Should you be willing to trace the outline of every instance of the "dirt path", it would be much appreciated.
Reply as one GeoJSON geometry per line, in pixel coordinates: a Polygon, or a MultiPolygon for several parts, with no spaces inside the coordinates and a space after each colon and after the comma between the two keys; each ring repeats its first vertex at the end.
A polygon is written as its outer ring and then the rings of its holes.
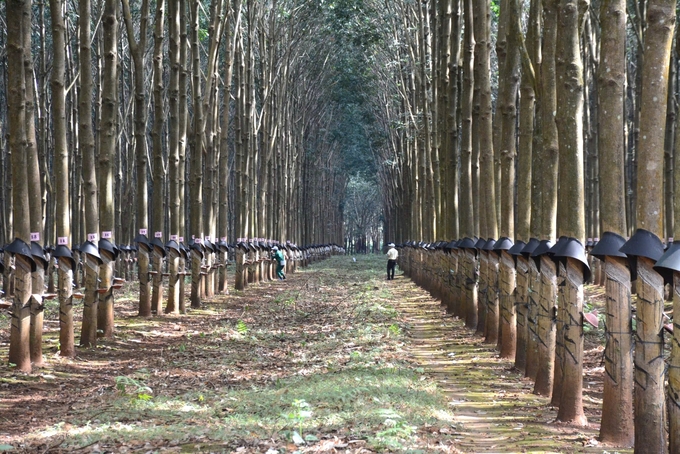
{"type": "MultiPolygon", "coordinates": [[[[402,275],[389,285],[395,286],[394,292],[397,297],[393,304],[401,313],[412,340],[409,350],[426,372],[437,380],[450,399],[455,419],[452,429],[456,446],[461,451],[479,453],[506,453],[525,452],[540,453],[590,452],[594,453],[613,452],[632,452],[631,450],[607,449],[597,443],[601,401],[587,393],[583,398],[590,424],[585,428],[554,423],[557,409],[549,406],[549,399],[532,394],[533,383],[514,370],[510,361],[499,359],[497,351],[464,326],[464,322],[448,315],[431,296],[402,275]]],[[[584,389],[591,388],[586,377],[584,389]]]]}

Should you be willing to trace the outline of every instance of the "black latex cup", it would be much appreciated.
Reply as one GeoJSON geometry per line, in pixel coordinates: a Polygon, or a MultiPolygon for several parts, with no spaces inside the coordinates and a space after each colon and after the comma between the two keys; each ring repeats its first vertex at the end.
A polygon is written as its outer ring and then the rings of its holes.
{"type": "Polygon", "coordinates": [[[503,251],[509,251],[513,246],[513,241],[506,237],[501,237],[495,244],[492,249],[497,252],[500,256],[503,251]]]}
{"type": "Polygon", "coordinates": [[[71,268],[75,273],[76,263],[73,257],[72,252],[66,245],[58,245],[51,255],[61,261],[62,260],[66,260],[70,265],[71,268]]]}
{"type": "Polygon", "coordinates": [[[548,256],[554,257],[558,254],[560,254],[563,249],[568,241],[568,237],[566,236],[561,236],[557,241],[547,252],[548,256]]]}
{"type": "Polygon", "coordinates": [[[481,250],[489,252],[493,251],[496,243],[496,240],[492,238],[489,238],[484,245],[479,249],[481,250]]]}
{"type": "Polygon", "coordinates": [[[202,243],[200,243],[193,241],[194,242],[190,243],[189,249],[197,251],[200,255],[201,259],[203,259],[205,250],[205,248],[202,243]]]}
{"type": "MultiPolygon", "coordinates": [[[[213,244],[213,243],[206,239],[203,243],[207,252],[212,253],[214,252],[215,248],[213,244]]],[[[259,246],[259,244],[256,245],[259,246]]]]}
{"type": "Polygon", "coordinates": [[[634,281],[637,279],[637,257],[644,257],[656,262],[664,255],[664,248],[663,244],[659,238],[651,232],[644,229],[637,229],[633,236],[620,248],[620,251],[628,256],[631,274],[631,280],[634,281]]]}
{"type": "Polygon", "coordinates": [[[166,256],[165,246],[161,240],[160,238],[152,238],[154,239],[150,242],[154,250],[158,250],[161,254],[162,258],[166,256]]]}
{"type": "Polygon", "coordinates": [[[583,265],[583,281],[586,282],[591,278],[591,273],[586,254],[585,248],[581,242],[577,238],[570,237],[563,241],[562,245],[554,255],[555,259],[564,260],[571,258],[577,260],[583,265]]]}
{"type": "Polygon", "coordinates": [[[518,256],[522,255],[522,250],[526,247],[526,243],[524,241],[518,240],[512,246],[508,251],[509,254],[514,256],[518,256]]]}
{"type": "Polygon", "coordinates": [[[165,245],[165,250],[168,251],[173,250],[179,255],[181,254],[180,245],[174,240],[169,240],[165,245]]]}
{"type": "Polygon", "coordinates": [[[103,263],[99,253],[99,248],[94,243],[90,241],[86,241],[80,246],[80,250],[81,254],[87,254],[95,259],[98,263],[100,265],[103,263]]]}
{"type": "Polygon", "coordinates": [[[472,238],[466,237],[459,242],[458,247],[460,249],[474,249],[475,247],[475,242],[472,238]]]}
{"type": "Polygon", "coordinates": [[[31,244],[31,253],[36,263],[36,266],[39,265],[43,267],[43,270],[47,270],[48,262],[44,252],[45,252],[43,248],[38,242],[32,241],[31,244]]]}
{"type": "Polygon", "coordinates": [[[147,252],[149,252],[153,249],[146,235],[141,235],[141,234],[136,236],[134,240],[137,245],[142,248],[147,252]]]}
{"type": "Polygon", "coordinates": [[[99,249],[102,250],[109,252],[113,257],[115,261],[119,253],[119,249],[108,239],[100,239],[98,243],[99,249]]]}
{"type": "Polygon", "coordinates": [[[654,266],[654,269],[663,276],[665,283],[669,284],[673,284],[673,272],[680,272],[680,243],[671,243],[666,251],[654,266]]]}
{"type": "Polygon", "coordinates": [[[611,232],[604,232],[599,241],[594,246],[590,253],[593,256],[601,260],[604,260],[605,256],[612,256],[626,258],[626,254],[620,251],[621,248],[626,242],[625,238],[618,234],[611,232]]]}
{"type": "Polygon", "coordinates": [[[527,244],[523,241],[519,240],[514,243],[510,249],[508,249],[508,253],[512,256],[516,266],[517,263],[517,258],[522,255],[522,251],[526,245],[527,244]]]}
{"type": "Polygon", "coordinates": [[[533,253],[540,243],[538,239],[534,238],[531,238],[529,242],[526,245],[521,251],[521,254],[528,258],[531,257],[533,253]]]}
{"type": "Polygon", "coordinates": [[[7,253],[8,252],[14,255],[20,255],[26,258],[30,264],[31,268],[31,272],[35,272],[36,268],[36,264],[32,254],[31,247],[25,242],[19,238],[15,238],[15,240],[4,248],[4,252],[7,253]]]}
{"type": "Polygon", "coordinates": [[[545,254],[552,248],[553,244],[550,240],[541,240],[538,245],[531,254],[531,256],[534,260],[540,272],[540,257],[545,254]]]}

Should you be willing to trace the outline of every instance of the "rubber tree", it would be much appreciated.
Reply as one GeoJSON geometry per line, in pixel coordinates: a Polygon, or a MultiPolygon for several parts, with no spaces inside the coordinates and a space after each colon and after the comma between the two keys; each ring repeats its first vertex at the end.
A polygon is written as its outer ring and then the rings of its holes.
{"type": "Polygon", "coordinates": [[[29,340],[30,322],[30,311],[29,302],[32,291],[31,272],[34,265],[28,244],[30,240],[30,216],[27,177],[26,136],[23,126],[26,119],[26,110],[24,64],[24,34],[22,30],[24,26],[23,17],[26,1],[20,0],[12,0],[7,3],[6,14],[7,28],[8,90],[9,146],[12,151],[12,184],[13,188],[12,211],[14,222],[14,234],[15,240],[12,244],[23,248],[24,254],[14,252],[15,268],[15,284],[10,335],[9,362],[15,364],[18,371],[31,372],[29,340]]]}
{"type": "MultiPolygon", "coordinates": [[[[82,160],[82,173],[83,183],[82,198],[84,206],[85,230],[87,237],[96,240],[99,232],[99,211],[96,168],[95,163],[95,145],[92,120],[92,97],[93,87],[92,64],[80,64],[80,85],[78,93],[78,134],[82,160]]],[[[98,254],[96,259],[90,259],[91,254],[80,254],[83,258],[83,265],[85,284],[80,344],[84,346],[96,346],[97,336],[97,317],[99,301],[97,292],[98,284],[99,265],[98,254]]],[[[79,59],[81,63],[92,61],[91,38],[91,4],[89,0],[79,1],[79,59]]]]}
{"type": "MultiPolygon", "coordinates": [[[[139,25],[135,27],[130,9],[129,0],[122,0],[123,16],[126,28],[129,51],[134,68],[134,137],[136,172],[136,218],[139,229],[148,229],[148,150],[146,137],[147,131],[147,97],[145,81],[146,68],[145,64],[147,49],[147,36],[149,5],[148,0],[144,0],[141,5],[139,25]],[[135,36],[135,29],[139,29],[139,36],[135,36]]],[[[151,316],[151,306],[148,276],[149,257],[145,249],[141,248],[138,254],[140,288],[139,295],[139,316],[151,316]]]]}
{"type": "MultiPolygon", "coordinates": [[[[519,26],[519,2],[515,0],[505,0],[501,5],[501,17],[505,18],[505,35],[503,67],[499,77],[499,83],[503,85],[502,96],[498,103],[496,118],[500,118],[501,136],[499,153],[500,157],[501,171],[500,201],[501,211],[500,235],[512,241],[515,237],[515,172],[517,152],[516,142],[517,98],[520,79],[520,56],[521,30],[519,26]]],[[[517,326],[516,306],[514,299],[516,284],[516,273],[514,261],[508,251],[512,243],[505,242],[500,256],[499,321],[499,344],[501,357],[514,360],[516,348],[517,326]]]]}
{"type": "MultiPolygon", "coordinates": [[[[528,322],[529,294],[529,261],[521,252],[532,237],[531,223],[538,213],[532,213],[533,186],[532,169],[534,126],[536,119],[536,86],[535,67],[539,65],[540,35],[540,25],[539,2],[534,0],[530,2],[526,40],[521,33],[514,32],[519,43],[521,58],[521,72],[518,141],[517,184],[517,203],[515,233],[515,249],[513,253],[516,259],[516,284],[515,301],[517,326],[516,331],[515,367],[524,374],[526,369],[527,347],[529,337],[528,322]]],[[[514,27],[519,28],[519,15],[515,19],[514,27]]]]}
{"type": "Polygon", "coordinates": [[[166,256],[163,240],[166,211],[166,195],[167,163],[164,157],[164,146],[165,104],[163,99],[164,83],[164,69],[163,52],[165,37],[164,29],[165,17],[165,1],[157,1],[154,18],[153,47],[153,76],[152,80],[153,110],[153,124],[151,132],[152,139],[153,173],[152,218],[151,227],[155,238],[159,239],[159,247],[154,247],[152,255],[152,269],[155,273],[152,280],[153,289],[151,299],[151,310],[158,315],[163,314],[163,263],[166,256]]]}
{"type": "Polygon", "coordinates": [[[65,36],[64,9],[65,4],[63,0],[50,0],[50,15],[52,22],[52,50],[53,60],[51,78],[52,102],[52,117],[54,132],[54,166],[56,197],[55,221],[56,225],[57,246],[65,250],[65,256],[59,257],[58,278],[58,290],[60,334],[59,339],[60,357],[75,357],[73,314],[73,274],[74,264],[73,259],[67,256],[70,252],[71,244],[71,218],[69,178],[69,149],[67,143],[66,101],[65,78],[66,48],[65,36]]]}
{"type": "MultiPolygon", "coordinates": [[[[541,200],[540,240],[554,241],[556,237],[558,166],[558,137],[554,114],[557,110],[555,62],[555,54],[557,35],[557,16],[558,0],[546,0],[543,4],[543,39],[539,103],[541,116],[541,145],[536,151],[535,163],[541,176],[539,189],[541,200]]],[[[540,294],[536,323],[538,340],[537,371],[534,392],[539,395],[552,396],[553,379],[556,329],[553,314],[553,309],[556,302],[556,267],[551,258],[544,254],[540,259],[541,284],[539,288],[531,288],[540,294]]]]}
{"type": "MultiPolygon", "coordinates": [[[[676,2],[672,0],[652,0],[647,5],[647,25],[644,32],[644,59],[642,67],[642,90],[640,100],[640,133],[638,147],[638,161],[645,164],[637,168],[636,224],[638,228],[650,233],[658,244],[663,236],[663,156],[666,119],[668,80],[671,46],[676,17],[675,12],[676,2]]],[[[639,256],[637,260],[637,292],[636,333],[637,339],[634,358],[635,368],[634,406],[635,424],[635,453],[662,453],[667,451],[667,444],[664,420],[664,384],[663,333],[662,329],[664,298],[663,278],[652,268],[654,258],[639,256]]]]}
{"type": "MultiPolygon", "coordinates": [[[[98,138],[99,142],[98,178],[99,196],[99,217],[101,237],[104,241],[108,240],[111,244],[115,246],[114,183],[113,171],[117,154],[117,137],[119,88],[118,71],[119,13],[120,5],[116,0],[106,0],[104,5],[103,28],[104,63],[102,68],[101,119],[98,138]]],[[[113,276],[114,266],[117,255],[115,251],[103,250],[101,256],[103,263],[99,271],[99,305],[97,319],[97,328],[103,337],[108,338],[113,337],[114,321],[113,294],[113,276]]]]}
{"type": "MultiPolygon", "coordinates": [[[[475,234],[473,215],[472,172],[472,108],[474,83],[474,56],[476,43],[473,22],[473,0],[463,0],[464,14],[463,74],[463,86],[461,100],[461,117],[462,125],[461,158],[460,205],[460,236],[470,239],[470,243],[475,244],[471,239],[475,234]]],[[[474,271],[475,266],[474,253],[470,251],[469,244],[459,255],[459,269],[461,273],[461,279],[464,284],[464,293],[462,314],[465,318],[468,328],[477,328],[477,292],[478,288],[474,271]]]]}
{"type": "MultiPolygon", "coordinates": [[[[600,60],[597,74],[598,80],[599,120],[598,148],[602,164],[599,168],[600,183],[600,221],[603,245],[610,235],[621,243],[627,232],[624,171],[624,98],[626,26],[625,0],[606,0],[601,3],[600,12],[601,27],[600,60]]],[[[630,273],[624,255],[613,250],[602,257],[604,264],[606,303],[605,335],[607,340],[605,347],[605,370],[600,437],[602,441],[621,446],[631,446],[634,441],[633,406],[633,369],[631,313],[631,296],[630,273]]]]}

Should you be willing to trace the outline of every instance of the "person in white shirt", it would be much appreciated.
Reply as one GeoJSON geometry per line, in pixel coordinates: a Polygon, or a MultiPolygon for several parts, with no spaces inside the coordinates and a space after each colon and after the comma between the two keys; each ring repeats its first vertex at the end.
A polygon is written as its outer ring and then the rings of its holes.
{"type": "Polygon", "coordinates": [[[387,269],[387,280],[393,280],[398,256],[398,252],[396,248],[394,243],[389,243],[388,245],[387,258],[388,256],[387,269]]]}

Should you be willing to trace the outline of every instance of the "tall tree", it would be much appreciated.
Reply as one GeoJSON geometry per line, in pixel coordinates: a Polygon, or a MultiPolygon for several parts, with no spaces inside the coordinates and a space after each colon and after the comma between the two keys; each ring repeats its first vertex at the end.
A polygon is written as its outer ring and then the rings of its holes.
{"type": "MultiPolygon", "coordinates": [[[[129,4],[129,0],[122,0],[123,16],[126,28],[129,47],[134,69],[134,143],[135,147],[137,203],[136,216],[137,224],[140,229],[148,229],[148,158],[146,134],[147,130],[147,98],[145,82],[146,69],[145,64],[147,48],[147,34],[149,7],[149,0],[143,0],[140,11],[139,36],[135,35],[135,26],[129,4]]],[[[148,281],[148,273],[149,257],[145,248],[140,248],[141,250],[138,255],[140,286],[139,316],[151,316],[151,306],[148,281]]]]}
{"type": "MultiPolygon", "coordinates": [[[[118,68],[119,2],[115,0],[105,0],[103,19],[103,39],[104,61],[102,72],[101,111],[101,118],[99,130],[99,159],[98,163],[99,177],[98,181],[99,193],[99,213],[100,231],[104,244],[108,243],[115,245],[114,181],[113,174],[118,147],[118,113],[119,91],[118,68]]],[[[103,262],[99,272],[99,307],[97,321],[97,327],[104,337],[112,337],[114,325],[113,292],[113,270],[117,254],[114,248],[107,250],[102,248],[101,257],[103,262]]]]}
{"type": "Polygon", "coordinates": [[[15,253],[15,283],[10,336],[9,362],[15,364],[18,371],[31,372],[29,341],[30,319],[29,303],[32,287],[30,274],[33,262],[28,244],[30,240],[30,215],[27,178],[26,137],[24,126],[26,119],[26,81],[24,73],[24,56],[25,48],[23,28],[25,23],[24,18],[26,0],[10,0],[6,4],[8,86],[9,145],[11,153],[13,197],[12,202],[12,214],[14,219],[15,253]]]}
{"type": "MultiPolygon", "coordinates": [[[[79,34],[80,88],[78,94],[78,136],[83,161],[82,166],[83,190],[82,197],[84,208],[85,232],[89,240],[97,240],[99,229],[99,211],[96,168],[95,163],[95,145],[92,121],[92,99],[93,87],[91,37],[91,4],[89,0],[82,0],[79,4],[79,19],[78,26],[79,34]]],[[[97,323],[99,303],[97,291],[98,285],[99,263],[89,254],[84,254],[83,267],[85,278],[85,288],[83,314],[80,344],[84,346],[95,346],[97,338],[97,323]]]]}
{"type": "Polygon", "coordinates": [[[180,230],[180,195],[179,191],[181,175],[179,170],[180,148],[179,114],[180,108],[179,101],[181,64],[180,59],[180,12],[178,0],[168,0],[168,33],[169,37],[168,54],[170,70],[168,92],[168,103],[169,107],[168,118],[168,162],[169,184],[168,202],[169,220],[169,239],[177,243],[177,249],[171,248],[168,253],[168,269],[169,273],[168,294],[166,313],[179,314],[180,286],[180,279],[183,283],[183,276],[179,275],[180,269],[181,251],[179,247],[179,237],[183,234],[180,230]]]}
{"type": "Polygon", "coordinates": [[[153,153],[153,174],[152,229],[154,233],[154,237],[160,240],[153,249],[152,260],[154,273],[153,278],[153,291],[151,301],[151,310],[157,314],[162,314],[163,276],[163,262],[165,255],[164,246],[163,239],[165,227],[166,205],[165,189],[167,176],[163,145],[164,140],[165,108],[163,100],[164,78],[163,49],[164,39],[165,1],[159,0],[156,5],[154,24],[153,69],[153,104],[154,108],[152,133],[153,153]]]}
{"type": "MultiPolygon", "coordinates": [[[[500,235],[509,239],[515,238],[515,171],[517,150],[516,145],[517,98],[519,83],[521,29],[519,27],[519,2],[515,0],[507,0],[500,6],[506,8],[507,14],[501,13],[507,20],[506,30],[505,59],[499,79],[504,86],[503,99],[499,99],[496,115],[501,117],[501,139],[500,143],[501,177],[500,199],[501,213],[500,235]]],[[[516,273],[514,261],[506,249],[502,254],[500,266],[502,277],[499,304],[500,317],[499,322],[499,340],[501,357],[514,359],[516,348],[516,308],[514,298],[516,283],[516,273]]]]}
{"type": "MultiPolygon", "coordinates": [[[[581,58],[579,16],[579,3],[575,0],[560,0],[556,55],[557,89],[557,100],[559,107],[556,116],[559,139],[559,182],[560,192],[558,210],[560,225],[560,234],[576,240],[572,244],[574,250],[579,249],[584,258],[585,230],[583,156],[583,64],[581,58]]],[[[575,254],[565,258],[565,271],[563,289],[564,298],[560,299],[560,309],[558,317],[562,316],[564,352],[561,358],[562,384],[557,420],[580,425],[587,424],[582,402],[583,368],[583,327],[582,323],[583,301],[584,265],[575,254]]]]}
{"type": "Polygon", "coordinates": [[[31,362],[38,367],[43,365],[42,345],[43,317],[43,301],[42,296],[44,292],[46,262],[43,251],[44,225],[40,167],[35,122],[36,114],[35,71],[33,63],[32,46],[32,13],[31,2],[25,2],[22,17],[24,23],[22,28],[24,48],[24,72],[26,92],[26,119],[25,128],[26,140],[28,191],[29,198],[31,245],[32,251],[37,254],[35,258],[40,262],[31,275],[33,289],[30,304],[31,319],[30,324],[30,338],[31,362]]]}
{"type": "MultiPolygon", "coordinates": [[[[557,110],[556,91],[555,56],[557,33],[557,0],[545,0],[543,4],[543,38],[540,91],[539,97],[541,117],[541,145],[537,148],[534,163],[538,168],[537,173],[541,175],[540,186],[535,188],[539,191],[541,200],[540,221],[541,228],[540,239],[553,241],[556,237],[557,199],[558,165],[558,137],[554,114],[557,110]]],[[[534,393],[551,396],[553,383],[556,328],[552,314],[556,298],[556,272],[555,263],[544,253],[540,260],[541,286],[532,290],[540,292],[538,310],[536,319],[538,343],[537,374],[535,382],[534,393]]]]}
{"type": "MultiPolygon", "coordinates": [[[[536,184],[532,177],[532,167],[534,132],[536,97],[536,79],[535,68],[540,67],[540,26],[541,18],[539,0],[531,0],[529,8],[529,18],[525,44],[522,40],[521,49],[522,75],[520,89],[520,97],[517,178],[517,218],[515,243],[519,254],[516,261],[517,275],[516,280],[517,288],[515,299],[517,314],[517,340],[515,360],[515,367],[522,372],[526,371],[527,348],[529,336],[528,324],[529,292],[529,264],[526,257],[520,252],[532,237],[531,222],[539,214],[532,212],[532,200],[535,194],[531,187],[536,184]]],[[[519,28],[517,21],[513,27],[519,28]]],[[[520,31],[518,38],[523,39],[520,31]]],[[[514,19],[519,21],[519,16],[514,19]]]]}
{"type": "MultiPolygon", "coordinates": [[[[647,5],[647,27],[644,34],[644,59],[642,69],[642,91],[640,99],[640,134],[638,148],[639,162],[645,163],[637,169],[637,198],[636,215],[637,227],[648,231],[658,239],[663,237],[663,142],[665,136],[668,80],[671,46],[676,17],[675,12],[676,2],[672,0],[652,0],[647,5]]],[[[662,323],[663,317],[663,278],[652,268],[654,261],[647,257],[640,256],[637,260],[637,338],[635,353],[635,380],[634,403],[635,427],[635,453],[661,453],[667,450],[664,419],[664,372],[662,323]]]]}
{"type": "MultiPolygon", "coordinates": [[[[603,235],[615,234],[622,238],[626,235],[626,212],[624,176],[624,122],[626,17],[624,0],[607,0],[602,2],[600,10],[601,30],[600,63],[597,74],[598,80],[599,120],[598,147],[601,160],[607,164],[600,167],[600,222],[603,235]]],[[[600,439],[621,446],[631,446],[634,442],[633,405],[633,378],[631,310],[630,272],[624,258],[616,255],[606,255],[604,259],[606,279],[606,335],[609,340],[605,347],[605,370],[600,439]]]]}
{"type": "MultiPolygon", "coordinates": [[[[66,44],[65,39],[66,32],[64,18],[64,10],[65,4],[63,0],[50,0],[50,15],[52,22],[52,47],[53,61],[51,78],[52,100],[52,118],[54,130],[54,166],[56,197],[55,221],[58,247],[64,247],[68,250],[71,246],[71,217],[69,183],[69,150],[67,142],[66,98],[65,81],[66,44]]],[[[60,335],[59,339],[60,351],[60,356],[65,357],[75,356],[73,316],[73,291],[72,287],[73,279],[73,260],[65,256],[59,259],[58,278],[58,290],[60,313],[60,335]]]]}

